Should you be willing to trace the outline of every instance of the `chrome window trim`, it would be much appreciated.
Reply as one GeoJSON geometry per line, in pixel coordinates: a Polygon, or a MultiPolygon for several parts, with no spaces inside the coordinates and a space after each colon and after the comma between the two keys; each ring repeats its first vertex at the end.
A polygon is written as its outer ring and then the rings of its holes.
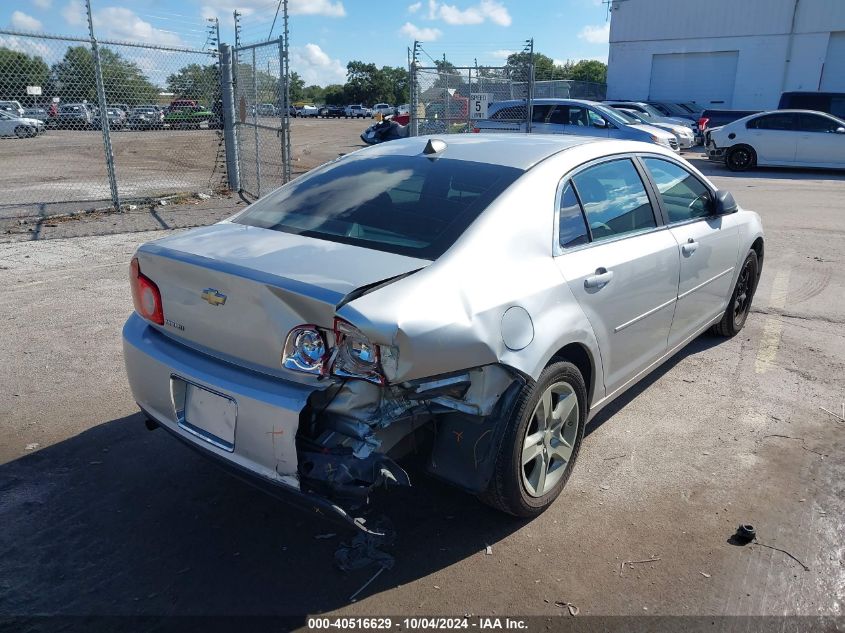
{"type": "MultiPolygon", "coordinates": [[[[662,207],[658,207],[659,201],[656,197],[649,174],[642,172],[645,168],[640,163],[636,153],[627,152],[618,154],[611,154],[594,159],[577,166],[562,176],[557,185],[553,218],[553,234],[552,255],[555,257],[599,245],[616,242],[654,232],[668,228],[663,215],[662,207]],[[562,247],[559,241],[560,203],[565,186],[575,176],[583,171],[596,165],[622,159],[630,159],[640,178],[651,206],[656,226],[618,235],[613,237],[597,241],[593,241],[588,221],[587,226],[590,242],[572,247],[562,247]]],[[[582,214],[586,222],[586,211],[582,206],[582,214]]],[[[573,187],[580,204],[580,196],[577,192],[577,188],[573,187]]]]}

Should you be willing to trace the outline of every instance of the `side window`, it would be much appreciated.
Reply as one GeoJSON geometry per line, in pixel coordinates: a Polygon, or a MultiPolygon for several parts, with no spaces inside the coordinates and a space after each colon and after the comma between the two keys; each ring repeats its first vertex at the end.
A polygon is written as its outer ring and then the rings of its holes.
{"type": "Polygon", "coordinates": [[[641,230],[656,227],[655,217],[643,183],[635,167],[630,159],[622,159],[599,164],[584,170],[573,177],[574,186],[583,205],[593,240],[598,241],[641,230]]]}
{"type": "Polygon", "coordinates": [[[845,97],[832,97],[830,103],[829,112],[835,116],[842,118],[845,118],[845,97]]]}
{"type": "Polygon", "coordinates": [[[790,113],[781,113],[763,116],[753,119],[746,124],[746,128],[765,130],[793,130],[793,115],[790,113]]]}
{"type": "Polygon", "coordinates": [[[805,132],[835,132],[836,128],[839,127],[835,121],[826,117],[810,114],[802,114],[798,114],[798,130],[805,132]]]}
{"type": "Polygon", "coordinates": [[[604,123],[604,119],[598,114],[591,110],[587,111],[588,116],[589,124],[594,127],[601,127],[604,123]]]}
{"type": "Polygon", "coordinates": [[[643,161],[650,172],[658,189],[670,223],[686,221],[693,219],[707,217],[710,212],[710,190],[692,174],[677,164],[665,160],[654,158],[644,158],[643,161]]]}
{"type": "Polygon", "coordinates": [[[509,120],[524,121],[526,118],[526,106],[522,105],[517,105],[515,106],[508,106],[500,109],[490,116],[490,119],[497,120],[509,120]]]}
{"type": "Polygon", "coordinates": [[[546,105],[534,105],[532,109],[532,122],[537,123],[546,123],[550,110],[552,106],[546,105]]]}
{"type": "Polygon", "coordinates": [[[549,118],[548,123],[564,125],[569,123],[569,106],[563,105],[556,105],[549,118]]]}
{"type": "Polygon", "coordinates": [[[562,248],[570,247],[588,243],[589,239],[587,227],[582,210],[571,183],[567,183],[561,195],[559,215],[559,243],[562,248]]]}
{"type": "Polygon", "coordinates": [[[589,125],[589,123],[586,109],[580,106],[569,106],[568,119],[567,123],[574,126],[581,126],[585,127],[589,125]]]}

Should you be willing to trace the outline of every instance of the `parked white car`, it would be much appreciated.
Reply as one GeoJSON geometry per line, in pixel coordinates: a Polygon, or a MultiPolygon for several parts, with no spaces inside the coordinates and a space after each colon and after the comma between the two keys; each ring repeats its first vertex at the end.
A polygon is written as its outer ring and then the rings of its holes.
{"type": "Polygon", "coordinates": [[[297,108],[297,116],[302,117],[318,117],[318,109],[315,105],[307,104],[297,108]]]}
{"type": "Polygon", "coordinates": [[[0,136],[16,136],[19,138],[35,137],[44,130],[44,123],[38,119],[20,117],[0,110],[0,136]]]}
{"type": "Polygon", "coordinates": [[[0,101],[0,111],[9,113],[13,115],[22,116],[24,115],[24,109],[21,105],[19,101],[13,100],[7,100],[5,101],[0,101]]]}
{"type": "Polygon", "coordinates": [[[732,171],[743,171],[758,166],[785,166],[831,168],[845,169],[845,120],[826,113],[807,110],[777,110],[750,115],[718,128],[709,129],[708,157],[712,160],[725,163],[732,171]]]}
{"type": "Polygon", "coordinates": [[[381,114],[383,116],[391,115],[395,113],[395,109],[392,105],[385,103],[376,103],[372,109],[372,114],[373,116],[381,114]]]}
{"type": "Polygon", "coordinates": [[[359,104],[355,105],[348,105],[345,109],[344,114],[346,118],[367,118],[373,116],[370,110],[364,106],[359,104]]]}

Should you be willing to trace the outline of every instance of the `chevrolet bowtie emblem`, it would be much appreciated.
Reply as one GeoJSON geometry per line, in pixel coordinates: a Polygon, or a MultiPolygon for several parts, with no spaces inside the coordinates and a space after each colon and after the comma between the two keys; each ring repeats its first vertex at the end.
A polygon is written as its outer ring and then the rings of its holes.
{"type": "Polygon", "coordinates": [[[224,305],[226,301],[227,296],[212,288],[206,288],[201,294],[201,298],[205,301],[214,306],[224,305]]]}

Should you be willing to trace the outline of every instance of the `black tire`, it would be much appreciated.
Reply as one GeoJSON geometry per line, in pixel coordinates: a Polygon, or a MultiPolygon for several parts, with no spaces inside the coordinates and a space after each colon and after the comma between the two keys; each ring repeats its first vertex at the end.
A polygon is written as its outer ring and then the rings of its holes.
{"type": "Polygon", "coordinates": [[[547,509],[558,496],[568,480],[574,467],[583,437],[587,411],[587,392],[583,378],[576,366],[569,362],[559,361],[546,367],[537,381],[523,387],[510,413],[510,419],[499,447],[493,474],[487,490],[479,496],[481,501],[503,512],[520,517],[535,517],[547,509]],[[562,382],[568,383],[577,398],[578,414],[572,452],[557,483],[544,496],[536,497],[529,494],[523,481],[522,455],[525,438],[533,423],[535,410],[542,395],[550,386],[562,382]]]}
{"type": "Polygon", "coordinates": [[[754,250],[750,250],[743,263],[738,279],[727,308],[720,322],[713,326],[713,332],[718,335],[726,337],[733,337],[744,327],[757,286],[759,265],[757,255],[754,250]]]}
{"type": "Polygon", "coordinates": [[[28,127],[24,126],[17,126],[14,131],[15,135],[19,138],[25,138],[29,136],[28,127]]]}
{"type": "Polygon", "coordinates": [[[746,171],[755,166],[757,157],[753,148],[747,145],[737,145],[728,150],[726,156],[726,165],[732,171],[746,171]]]}

